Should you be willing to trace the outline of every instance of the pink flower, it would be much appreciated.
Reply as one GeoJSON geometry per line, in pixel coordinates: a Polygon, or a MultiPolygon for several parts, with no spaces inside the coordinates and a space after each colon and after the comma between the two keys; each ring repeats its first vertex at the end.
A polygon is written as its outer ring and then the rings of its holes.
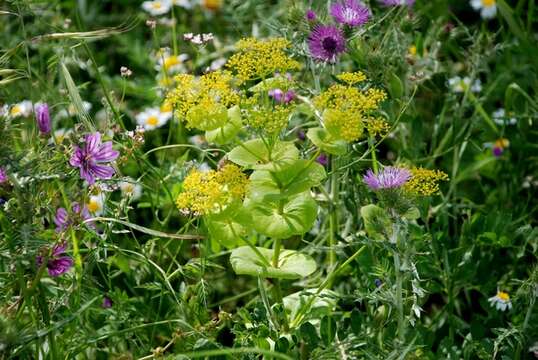
{"type": "Polygon", "coordinates": [[[74,167],[80,168],[80,176],[90,184],[94,184],[96,179],[109,179],[116,173],[113,167],[102,164],[115,160],[119,156],[119,152],[112,149],[112,143],[111,141],[101,144],[101,134],[97,131],[96,133],[86,135],[84,147],[75,146],[75,150],[70,160],[70,164],[74,167]]]}

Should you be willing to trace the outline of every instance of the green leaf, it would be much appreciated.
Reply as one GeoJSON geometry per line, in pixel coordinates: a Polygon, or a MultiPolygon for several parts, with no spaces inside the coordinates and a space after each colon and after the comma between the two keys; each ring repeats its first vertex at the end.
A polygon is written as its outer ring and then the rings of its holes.
{"type": "Polygon", "coordinates": [[[325,168],[318,163],[300,159],[289,166],[275,173],[264,170],[257,170],[252,173],[250,177],[249,192],[249,197],[253,199],[257,199],[261,200],[267,196],[274,200],[278,199],[281,197],[287,197],[309,190],[311,187],[319,185],[326,177],[325,168]]]}
{"type": "Polygon", "coordinates": [[[225,125],[213,130],[206,131],[205,136],[206,140],[211,143],[221,144],[225,144],[231,142],[237,135],[241,131],[243,124],[241,120],[241,115],[240,110],[238,106],[235,106],[227,110],[228,119],[225,125]]]}
{"type": "Polygon", "coordinates": [[[300,334],[302,338],[307,343],[311,346],[313,347],[317,346],[318,342],[319,342],[319,338],[317,334],[316,329],[313,324],[310,323],[310,322],[306,322],[301,325],[300,330],[300,334]]]}
{"type": "Polygon", "coordinates": [[[392,224],[385,210],[373,204],[369,204],[361,208],[360,212],[364,222],[365,229],[369,237],[375,240],[385,240],[385,235],[388,235],[392,233],[392,224]]]}
{"type": "Polygon", "coordinates": [[[214,130],[223,126],[226,124],[228,117],[228,112],[225,106],[217,104],[214,109],[211,109],[211,112],[208,112],[206,107],[201,105],[197,105],[192,107],[188,112],[186,116],[189,123],[196,124],[196,128],[200,129],[205,131],[214,130]]]}
{"type": "Polygon", "coordinates": [[[292,322],[301,308],[311,302],[311,303],[308,313],[308,319],[319,319],[324,315],[330,314],[336,306],[337,293],[331,290],[325,289],[316,295],[317,289],[308,289],[306,290],[297,292],[289,295],[283,298],[284,307],[290,314],[290,322],[292,322]]]}
{"type": "Polygon", "coordinates": [[[244,167],[260,170],[267,170],[276,171],[292,164],[299,158],[299,151],[292,142],[281,142],[279,141],[275,143],[270,154],[266,144],[260,139],[252,139],[232,149],[228,154],[228,159],[237,164],[244,167]]]}
{"type": "Polygon", "coordinates": [[[326,345],[330,345],[334,339],[336,334],[336,321],[330,316],[326,316],[322,318],[320,326],[320,332],[321,338],[325,344],[326,345]]]}
{"type": "Polygon", "coordinates": [[[307,133],[307,137],[311,140],[313,144],[320,148],[324,152],[335,155],[344,155],[347,151],[347,144],[344,140],[336,139],[332,138],[330,134],[324,129],[320,127],[309,129],[307,133]]]}
{"type": "Polygon", "coordinates": [[[237,247],[241,240],[240,236],[243,236],[246,232],[245,228],[238,223],[230,220],[215,219],[210,217],[209,215],[204,218],[210,236],[210,240],[216,241],[224,246],[229,249],[237,247]]]}
{"type": "Polygon", "coordinates": [[[420,218],[420,212],[418,208],[416,207],[412,207],[406,211],[403,215],[404,218],[408,220],[415,220],[420,218]]]}
{"type": "MultiPolygon", "coordinates": [[[[278,201],[256,201],[249,199],[245,202],[245,206],[252,216],[252,225],[257,232],[273,238],[287,238],[293,235],[300,235],[305,233],[312,227],[317,215],[317,205],[308,192],[305,192],[288,199],[286,203],[280,205],[278,201]]],[[[284,202],[284,199],[279,200],[284,202]]]]}
{"type": "Polygon", "coordinates": [[[404,92],[404,86],[401,80],[395,73],[391,73],[390,75],[389,84],[389,91],[390,93],[393,98],[400,98],[403,96],[404,92]]]}
{"type": "MultiPolygon", "coordinates": [[[[251,248],[247,246],[243,246],[233,250],[230,257],[230,262],[236,274],[241,275],[249,275],[267,278],[296,279],[302,278],[310,275],[316,270],[317,266],[315,261],[309,256],[293,250],[281,250],[278,263],[278,268],[266,265],[259,257],[259,255],[251,248]]],[[[258,252],[265,258],[268,263],[272,264],[273,250],[257,247],[258,252]]]]}

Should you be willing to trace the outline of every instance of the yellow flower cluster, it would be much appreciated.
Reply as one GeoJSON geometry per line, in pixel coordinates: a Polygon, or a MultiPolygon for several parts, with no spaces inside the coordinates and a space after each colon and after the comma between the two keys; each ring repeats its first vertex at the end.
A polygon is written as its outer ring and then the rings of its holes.
{"type": "Polygon", "coordinates": [[[226,65],[230,69],[235,73],[239,79],[244,81],[253,79],[270,77],[276,72],[283,72],[300,69],[300,63],[288,56],[284,51],[290,47],[290,42],[283,38],[275,38],[264,40],[259,40],[255,38],[245,38],[236,43],[237,52],[231,56],[226,65]]]}
{"type": "Polygon", "coordinates": [[[231,164],[227,164],[218,171],[211,170],[207,172],[202,172],[198,170],[193,170],[188,174],[183,183],[183,191],[178,196],[176,200],[176,205],[181,211],[188,212],[198,215],[205,215],[211,213],[218,213],[231,203],[237,200],[242,200],[245,194],[248,183],[248,179],[244,173],[235,165],[231,164]]]}
{"type": "Polygon", "coordinates": [[[381,136],[381,137],[386,135],[390,129],[390,126],[383,118],[379,117],[369,117],[366,123],[367,130],[370,135],[374,137],[377,136],[381,136]]]}
{"type": "MultiPolygon", "coordinates": [[[[386,93],[382,90],[374,88],[363,90],[350,85],[335,84],[314,99],[314,105],[323,112],[325,126],[334,136],[339,137],[349,142],[355,141],[359,139],[363,132],[364,122],[368,120],[370,113],[376,110],[381,102],[386,99],[386,93]]],[[[344,73],[342,81],[350,81],[361,80],[363,75],[359,73],[344,73]]]]}
{"type": "Polygon", "coordinates": [[[345,140],[346,141],[351,142],[360,138],[363,132],[364,127],[362,119],[359,114],[348,111],[344,111],[337,109],[327,109],[323,114],[324,123],[329,133],[345,140]]]}
{"type": "Polygon", "coordinates": [[[281,105],[276,105],[272,108],[268,107],[254,108],[248,111],[247,124],[256,129],[263,130],[269,134],[275,134],[279,132],[287,126],[289,117],[292,111],[292,107],[281,105]]]}
{"type": "Polygon", "coordinates": [[[439,181],[448,181],[449,179],[447,174],[439,170],[432,170],[421,168],[410,168],[411,173],[411,177],[405,185],[405,190],[411,193],[418,195],[429,196],[439,192],[439,181]]]}
{"type": "Polygon", "coordinates": [[[240,102],[240,94],[232,87],[233,83],[233,77],[228,71],[214,71],[198,77],[188,74],[180,74],[174,78],[177,84],[175,89],[168,94],[166,101],[174,107],[178,118],[185,120],[188,128],[197,127],[201,114],[205,114],[209,116],[219,113],[228,108],[240,102]]]}
{"type": "Polygon", "coordinates": [[[338,79],[350,85],[351,85],[365,81],[367,79],[363,72],[358,71],[356,72],[345,72],[338,75],[337,76],[338,79]]]}

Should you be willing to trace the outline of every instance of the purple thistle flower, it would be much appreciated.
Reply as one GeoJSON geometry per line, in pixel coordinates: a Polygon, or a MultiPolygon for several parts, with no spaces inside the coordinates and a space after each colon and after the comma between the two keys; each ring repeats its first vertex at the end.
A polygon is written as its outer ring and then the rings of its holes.
{"type": "Polygon", "coordinates": [[[333,4],[330,9],[330,12],[336,22],[346,25],[354,27],[363,25],[367,22],[370,16],[370,12],[368,8],[361,3],[355,0],[345,0],[344,2],[340,3],[333,4]]]}
{"type": "MultiPolygon", "coordinates": [[[[46,265],[49,275],[53,277],[56,277],[68,271],[73,265],[73,260],[68,256],[60,256],[65,253],[66,246],[65,242],[61,244],[58,244],[53,247],[51,256],[48,260],[46,265]]],[[[39,268],[42,265],[44,260],[43,256],[36,256],[36,263],[39,268]]]]}
{"type": "Polygon", "coordinates": [[[119,156],[119,152],[112,149],[112,143],[111,141],[101,144],[101,134],[97,131],[96,133],[86,135],[85,140],[85,144],[83,148],[75,146],[75,150],[70,160],[70,164],[74,167],[80,168],[80,176],[90,184],[94,184],[96,179],[109,179],[114,175],[115,171],[111,166],[104,165],[100,165],[100,163],[106,163],[114,160],[119,156]]]}
{"type": "Polygon", "coordinates": [[[4,168],[0,167],[0,184],[7,182],[8,178],[7,174],[4,168]]]}
{"type": "Polygon", "coordinates": [[[104,295],[103,300],[101,307],[105,309],[110,308],[112,307],[113,303],[113,302],[109,297],[105,296],[104,295]]]}
{"type": "Polygon", "coordinates": [[[324,167],[328,165],[328,158],[326,154],[323,153],[319,155],[316,160],[320,165],[324,166],[324,167]]]}
{"type": "Polygon", "coordinates": [[[317,15],[312,9],[308,9],[310,10],[307,10],[305,17],[307,21],[315,21],[317,19],[317,15]]]}
{"type": "Polygon", "coordinates": [[[377,174],[375,174],[370,168],[367,172],[363,179],[370,189],[374,190],[387,189],[398,188],[405,184],[410,178],[411,174],[409,170],[404,168],[386,167],[377,174]]]}
{"type": "Polygon", "coordinates": [[[402,6],[406,5],[410,7],[414,5],[415,1],[416,0],[379,0],[380,3],[386,6],[402,6]]]}
{"type": "Polygon", "coordinates": [[[50,133],[52,128],[51,121],[48,104],[44,103],[40,103],[35,105],[35,111],[38,128],[43,135],[46,135],[50,133]]]}
{"type": "Polygon", "coordinates": [[[314,28],[309,37],[308,42],[311,55],[316,59],[323,61],[332,63],[336,62],[337,56],[346,50],[345,39],[342,30],[332,25],[327,26],[323,25],[319,25],[314,28]]]}

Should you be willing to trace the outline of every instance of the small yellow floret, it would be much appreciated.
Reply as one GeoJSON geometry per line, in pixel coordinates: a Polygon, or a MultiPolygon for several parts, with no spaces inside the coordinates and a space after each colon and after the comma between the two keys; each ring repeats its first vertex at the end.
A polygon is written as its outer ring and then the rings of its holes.
{"type": "Polygon", "coordinates": [[[510,300],[510,297],[508,293],[502,291],[498,291],[497,296],[497,297],[503,301],[505,301],[505,302],[510,300]]]}
{"type": "Polygon", "coordinates": [[[337,76],[338,79],[350,85],[351,85],[365,81],[367,79],[363,72],[358,71],[356,72],[345,72],[338,75],[337,76]]]}
{"type": "Polygon", "coordinates": [[[449,179],[447,174],[439,170],[432,170],[421,168],[413,168],[410,169],[412,176],[405,185],[405,189],[409,192],[418,195],[429,196],[439,192],[439,181],[448,181],[449,179]]]}
{"type": "Polygon", "coordinates": [[[238,78],[244,81],[253,79],[266,78],[273,76],[277,72],[286,72],[292,70],[296,70],[300,68],[300,64],[286,54],[285,50],[290,47],[290,42],[283,38],[275,38],[264,40],[259,40],[255,38],[245,38],[236,43],[237,52],[231,56],[226,65],[231,70],[236,74],[238,78]]]}
{"type": "Polygon", "coordinates": [[[211,213],[218,213],[231,203],[238,200],[242,200],[245,194],[248,183],[248,178],[242,172],[240,168],[232,164],[227,164],[218,171],[211,170],[207,172],[202,172],[198,170],[193,170],[188,174],[183,183],[183,192],[179,194],[176,200],[176,205],[181,211],[193,213],[197,215],[205,215],[211,213]]]}

